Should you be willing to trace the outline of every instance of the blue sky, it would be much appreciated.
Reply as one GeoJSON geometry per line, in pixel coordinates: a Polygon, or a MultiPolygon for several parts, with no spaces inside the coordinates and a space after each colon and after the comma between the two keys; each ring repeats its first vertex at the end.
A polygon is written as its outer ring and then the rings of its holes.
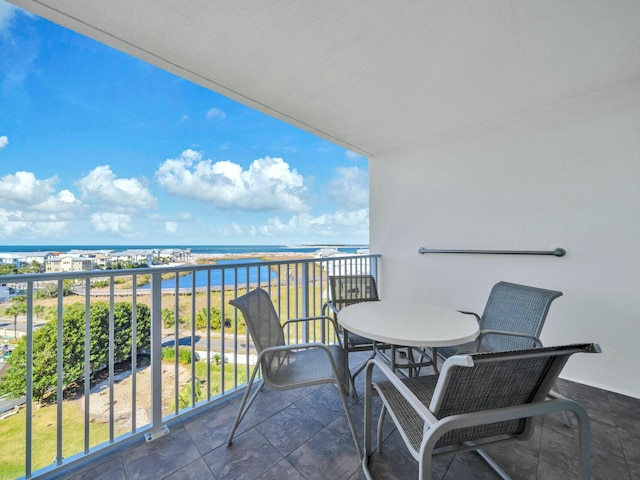
{"type": "Polygon", "coordinates": [[[368,162],[365,158],[115,50],[0,1],[0,245],[69,244],[227,244],[368,243],[368,162]]]}

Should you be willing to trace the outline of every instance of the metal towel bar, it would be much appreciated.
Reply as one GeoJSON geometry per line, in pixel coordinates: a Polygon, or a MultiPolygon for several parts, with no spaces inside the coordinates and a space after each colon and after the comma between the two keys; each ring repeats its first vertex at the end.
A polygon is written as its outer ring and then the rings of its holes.
{"type": "Polygon", "coordinates": [[[521,255],[552,255],[558,257],[566,256],[566,250],[562,248],[557,248],[550,251],[527,251],[505,250],[463,250],[441,249],[429,249],[422,247],[418,249],[418,254],[437,253],[448,253],[471,254],[498,254],[521,255]]]}

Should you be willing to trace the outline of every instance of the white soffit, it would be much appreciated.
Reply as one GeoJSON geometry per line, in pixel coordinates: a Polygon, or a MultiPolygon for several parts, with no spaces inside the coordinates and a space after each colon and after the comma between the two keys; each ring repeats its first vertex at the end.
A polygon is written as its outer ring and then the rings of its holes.
{"type": "Polygon", "coordinates": [[[345,1],[259,0],[249,1],[177,0],[10,0],[16,5],[179,75],[370,157],[408,148],[621,85],[640,81],[640,4],[639,0],[521,1],[435,0],[405,1],[357,0],[345,1]]]}

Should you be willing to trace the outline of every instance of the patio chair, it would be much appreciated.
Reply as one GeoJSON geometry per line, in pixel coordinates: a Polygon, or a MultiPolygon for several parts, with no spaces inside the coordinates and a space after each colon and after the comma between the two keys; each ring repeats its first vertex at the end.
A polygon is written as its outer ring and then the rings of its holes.
{"type": "Polygon", "coordinates": [[[368,360],[376,356],[376,350],[392,349],[392,355],[395,355],[395,347],[390,345],[382,344],[375,346],[373,340],[344,330],[337,322],[339,311],[347,306],[358,303],[374,301],[379,301],[378,293],[375,278],[371,275],[345,275],[341,276],[329,276],[329,299],[323,306],[322,311],[323,315],[331,313],[338,326],[337,332],[343,348],[348,352],[372,351],[370,357],[362,363],[350,377],[350,381],[353,393],[357,397],[355,386],[355,378],[365,367],[368,360]]]}
{"type": "Polygon", "coordinates": [[[460,352],[483,352],[525,349],[543,346],[539,337],[551,304],[555,299],[561,296],[563,292],[516,284],[502,281],[493,286],[483,313],[481,317],[472,312],[461,312],[474,315],[479,323],[480,333],[475,342],[452,347],[437,348],[437,355],[444,359],[460,352]]]}
{"type": "Polygon", "coordinates": [[[340,345],[327,345],[323,343],[305,343],[288,345],[285,339],[285,328],[288,324],[311,321],[320,319],[336,323],[333,319],[326,317],[311,317],[289,320],[281,324],[270,297],[266,291],[259,288],[228,302],[239,309],[243,316],[258,354],[258,358],[250,377],[236,417],[228,438],[227,445],[231,445],[236,429],[265,384],[274,390],[286,390],[329,383],[337,386],[358,455],[361,456],[361,449],[346,399],[349,387],[349,374],[346,368],[346,353],[340,345]],[[249,398],[258,370],[263,374],[260,384],[249,398]]]}
{"type": "Polygon", "coordinates": [[[369,461],[372,454],[371,437],[372,394],[375,389],[383,403],[377,430],[377,450],[382,451],[382,431],[385,415],[388,411],[410,453],[419,463],[419,480],[431,479],[432,457],[441,454],[472,450],[477,451],[503,479],[510,478],[480,447],[507,441],[527,440],[533,432],[535,417],[549,413],[569,410],[574,412],[578,420],[579,466],[580,479],[590,479],[590,427],[586,412],[579,404],[550,391],[565,364],[571,355],[578,352],[599,353],[600,347],[591,343],[526,350],[456,355],[445,360],[441,374],[403,379],[398,377],[381,361],[373,358],[366,367],[365,399],[364,454],[362,465],[366,478],[373,480],[369,467],[369,461]],[[371,384],[374,366],[383,374],[386,380],[371,384]]]}

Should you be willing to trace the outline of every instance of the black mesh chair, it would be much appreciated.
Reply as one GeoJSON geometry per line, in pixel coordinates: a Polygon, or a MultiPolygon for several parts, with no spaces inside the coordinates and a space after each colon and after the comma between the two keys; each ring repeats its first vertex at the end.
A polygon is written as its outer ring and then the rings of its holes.
{"type": "Polygon", "coordinates": [[[510,478],[481,448],[486,445],[509,441],[527,440],[533,432],[535,417],[554,412],[573,411],[578,419],[579,465],[580,479],[590,479],[590,429],[587,414],[580,405],[550,390],[570,356],[577,352],[600,353],[599,345],[581,344],[536,349],[456,355],[446,359],[440,374],[406,379],[399,378],[379,358],[369,361],[366,368],[365,399],[365,452],[362,465],[366,478],[373,479],[368,465],[372,454],[371,439],[372,394],[375,389],[384,404],[378,423],[377,442],[378,453],[382,451],[382,430],[387,410],[412,455],[419,463],[419,480],[431,479],[432,456],[459,451],[476,450],[502,478],[510,478]],[[374,368],[387,378],[383,381],[372,383],[372,375],[374,368]]]}
{"type": "Polygon", "coordinates": [[[335,323],[333,319],[326,317],[312,317],[289,320],[282,325],[269,295],[264,289],[257,289],[228,302],[239,309],[243,316],[252,339],[258,353],[258,359],[249,379],[247,387],[226,444],[231,445],[235,431],[257,396],[265,384],[275,390],[286,390],[315,385],[330,383],[338,387],[345,414],[351,431],[358,455],[361,456],[361,449],[347,403],[346,396],[349,390],[349,374],[346,361],[346,353],[340,345],[327,345],[323,343],[308,343],[288,345],[285,339],[285,328],[288,323],[305,322],[321,319],[335,323]],[[262,373],[261,383],[249,398],[258,370],[262,373]]]}

